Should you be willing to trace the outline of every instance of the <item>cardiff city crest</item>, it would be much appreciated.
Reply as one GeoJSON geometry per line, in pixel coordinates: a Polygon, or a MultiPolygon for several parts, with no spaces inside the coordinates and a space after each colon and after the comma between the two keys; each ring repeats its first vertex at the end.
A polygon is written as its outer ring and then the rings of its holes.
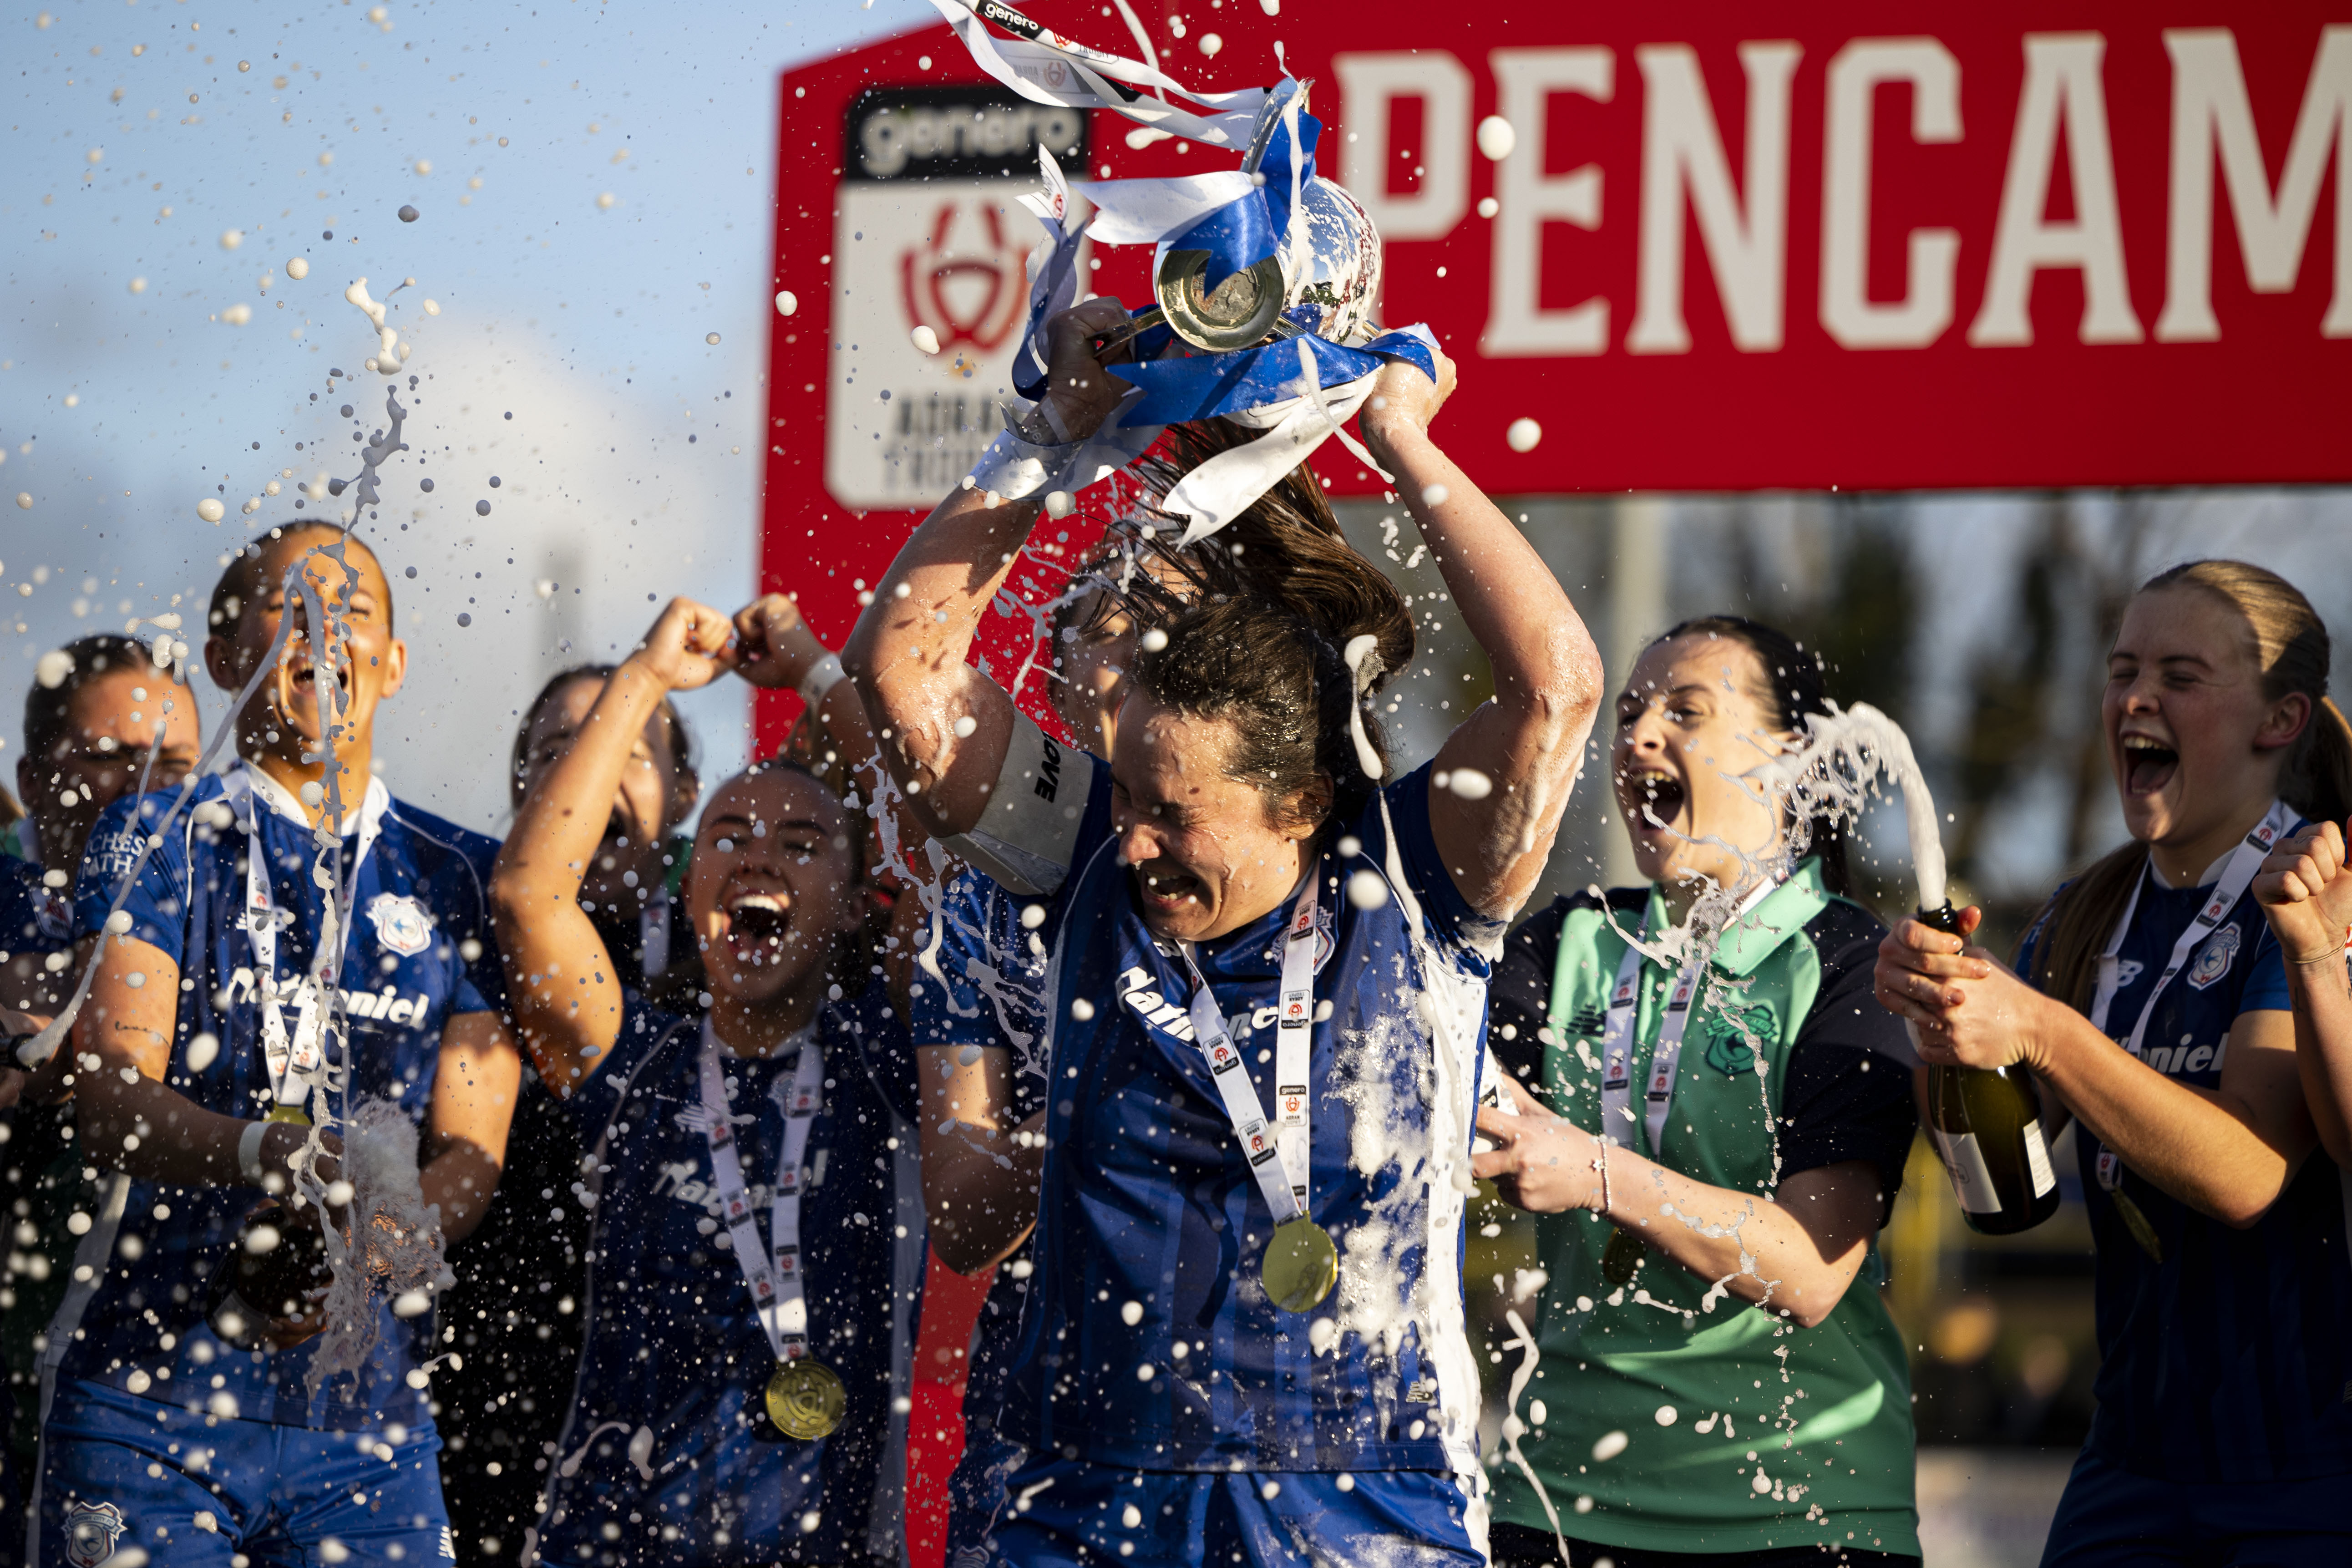
{"type": "Polygon", "coordinates": [[[67,1559],[76,1568],[93,1568],[113,1556],[128,1524],[120,1508],[111,1502],[78,1500],[67,1509],[64,1522],[67,1559]]]}
{"type": "Polygon", "coordinates": [[[380,894],[369,902],[366,911],[375,926],[380,943],[389,951],[407,957],[423,952],[431,942],[432,920],[421,903],[412,896],[387,894],[380,894]]]}

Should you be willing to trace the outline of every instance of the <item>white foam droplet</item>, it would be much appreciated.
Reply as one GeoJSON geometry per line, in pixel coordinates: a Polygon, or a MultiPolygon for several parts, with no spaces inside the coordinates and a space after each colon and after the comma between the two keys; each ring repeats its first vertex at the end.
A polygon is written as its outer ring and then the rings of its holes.
{"type": "Polygon", "coordinates": [[[1499,201],[1492,195],[1480,198],[1475,209],[1479,217],[1490,219],[1496,216],[1499,211],[1499,201]]]}
{"type": "Polygon", "coordinates": [[[596,205],[600,210],[611,210],[616,204],[616,197],[610,192],[600,194],[596,199],[596,205]]]}
{"type": "Polygon", "coordinates": [[[1224,43],[1220,35],[1213,32],[1203,34],[1199,41],[1200,51],[1204,57],[1213,58],[1222,50],[1224,43]]]}
{"type": "Polygon", "coordinates": [[[1629,1445],[1630,1438],[1622,1429],[1613,1429],[1603,1435],[1593,1444],[1591,1454],[1595,1462],[1604,1462],[1622,1453],[1629,1445]]]}
{"type": "Polygon", "coordinates": [[[1476,131],[1476,142],[1481,153],[1493,162],[1499,162],[1508,157],[1516,148],[1517,141],[1515,129],[1507,120],[1498,115],[1491,115],[1481,121],[1476,131]]]}
{"type": "MultiPolygon", "coordinates": [[[[1129,1300],[1123,1304],[1120,1312],[1123,1322],[1129,1326],[1139,1324],[1144,1314],[1143,1304],[1137,1300],[1129,1300]]],[[[1148,1377],[1150,1372],[1147,1366],[1140,1374],[1148,1377]]]]}
{"type": "Polygon", "coordinates": [[[1654,1415],[1655,1422],[1662,1427],[1674,1426],[1678,1418],[1676,1408],[1669,1405],[1659,1406],[1654,1415]]]}
{"type": "Polygon", "coordinates": [[[721,342],[721,335],[716,331],[706,334],[706,344],[715,346],[721,342]]]}
{"type": "Polygon", "coordinates": [[[940,345],[934,329],[926,323],[918,323],[910,331],[910,339],[919,351],[927,355],[935,355],[940,352],[940,345]]]}
{"type": "Polygon", "coordinates": [[[1042,926],[1046,917],[1046,910],[1042,904],[1031,903],[1022,909],[1020,920],[1024,930],[1035,930],[1042,926]]]}
{"type": "Polygon", "coordinates": [[[244,1245],[247,1251],[257,1256],[265,1255],[276,1249],[283,1238],[278,1227],[264,1224],[257,1224],[248,1228],[244,1238],[244,1245]]]}
{"type": "Polygon", "coordinates": [[[1163,628],[1154,626],[1145,631],[1139,640],[1139,646],[1145,651],[1157,652],[1166,648],[1170,641],[1163,628]]]}
{"type": "Polygon", "coordinates": [[[307,278],[310,267],[305,258],[296,257],[287,261],[284,268],[287,276],[296,280],[300,280],[307,278]]]}
{"type": "Polygon", "coordinates": [[[775,306],[780,315],[789,317],[795,313],[798,302],[795,295],[791,290],[780,290],[775,297],[775,306]]]}
{"type": "Polygon", "coordinates": [[[431,1300],[427,1293],[420,1289],[412,1289],[400,1294],[392,1303],[392,1309],[395,1316],[404,1320],[421,1316],[431,1309],[431,1300]]]}
{"type": "Polygon", "coordinates": [[[1368,911],[1379,909],[1389,900],[1387,883],[1377,871],[1366,868],[1352,874],[1346,884],[1346,894],[1350,904],[1358,910],[1368,911]]]}
{"type": "Polygon", "coordinates": [[[1326,1317],[1314,1320],[1309,1328],[1309,1342],[1312,1349],[1317,1354],[1327,1353],[1339,1338],[1339,1329],[1335,1320],[1326,1317]]]}
{"type": "Polygon", "coordinates": [[[185,1056],[186,1067],[191,1073],[204,1073],[218,1058],[219,1041],[216,1036],[208,1031],[197,1033],[190,1041],[185,1056]]]}
{"type": "Polygon", "coordinates": [[[147,279],[142,276],[131,279],[129,285],[129,291],[135,295],[143,293],[147,286],[147,279]]]}
{"type": "Polygon", "coordinates": [[[242,326],[249,323],[252,314],[251,307],[247,304],[242,302],[226,307],[220,314],[224,323],[237,326],[242,326]]]}
{"type": "Polygon", "coordinates": [[[967,738],[975,732],[977,727],[976,721],[971,715],[967,714],[960,717],[955,721],[952,727],[953,732],[958,738],[967,738]]]}
{"type": "Polygon", "coordinates": [[[1136,1375],[1139,1382],[1150,1382],[1157,1374],[1157,1370],[1153,1363],[1145,1363],[1139,1365],[1136,1375]]]}
{"type": "Polygon", "coordinates": [[[328,1185],[325,1195],[330,1207],[340,1207],[347,1205],[352,1201],[356,1189],[349,1181],[340,1179],[328,1185]]]}
{"type": "Polygon", "coordinates": [[[1422,497],[1425,504],[1433,507],[1444,504],[1448,498],[1450,493],[1446,487],[1441,484],[1432,484],[1423,489],[1422,497]]]}
{"type": "Polygon", "coordinates": [[[631,1436],[627,1451],[629,1459],[642,1473],[650,1474],[650,1459],[654,1449],[655,1435],[649,1426],[641,1425],[631,1436]]]}
{"type": "Polygon", "coordinates": [[[224,503],[217,498],[207,497],[201,500],[196,508],[197,515],[205,522],[217,523],[223,520],[226,510],[224,503]]]}
{"type": "Polygon", "coordinates": [[[54,649],[41,656],[36,667],[36,679],[42,689],[53,690],[60,687],[70,675],[74,668],[74,660],[71,655],[62,649],[54,649]]]}
{"type": "Polygon", "coordinates": [[[1531,1401],[1528,1408],[1530,1423],[1538,1427],[1548,1423],[1548,1406],[1544,1401],[1539,1399],[1531,1401]]]}
{"type": "Polygon", "coordinates": [[[1068,491],[1057,489],[1047,493],[1045,501],[1045,509],[1049,517],[1059,520],[1068,517],[1074,510],[1075,502],[1068,491]]]}
{"type": "Polygon", "coordinates": [[[1474,768],[1463,767],[1453,770],[1447,780],[1447,787],[1460,798],[1475,801],[1486,798],[1492,793],[1493,785],[1491,779],[1482,772],[1474,768]]]}
{"type": "Polygon", "coordinates": [[[1506,437],[1507,443],[1514,452],[1525,453],[1533,449],[1542,439],[1542,427],[1534,418],[1523,416],[1513,421],[1507,428],[1506,437]]]}
{"type": "Polygon", "coordinates": [[[241,245],[244,237],[242,230],[233,228],[224,232],[220,237],[219,245],[225,250],[235,250],[241,245]]]}
{"type": "Polygon", "coordinates": [[[30,492],[19,492],[16,498],[16,503],[21,510],[31,510],[34,504],[34,500],[30,492]]]}
{"type": "Polygon", "coordinates": [[[1073,1017],[1078,1021],[1091,1020],[1095,1015],[1095,1009],[1091,1002],[1083,997],[1073,999],[1070,1010],[1073,1017]]]}

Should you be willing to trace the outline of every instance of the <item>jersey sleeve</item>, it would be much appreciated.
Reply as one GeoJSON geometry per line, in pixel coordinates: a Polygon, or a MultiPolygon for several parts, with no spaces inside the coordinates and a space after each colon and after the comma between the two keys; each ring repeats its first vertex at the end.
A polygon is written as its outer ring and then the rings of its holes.
{"type": "Polygon", "coordinates": [[[2293,1007],[2281,949],[2269,921],[2258,913],[2248,923],[2253,932],[2252,964],[2239,999],[2237,1016],[2258,1011],[2288,1011],[2293,1007]]]}
{"type": "MultiPolygon", "coordinates": [[[[1465,900],[1434,843],[1429,804],[1433,762],[1424,763],[1383,790],[1402,865],[1433,935],[1450,947],[1471,950],[1491,959],[1504,941],[1507,922],[1478,913],[1465,900]]],[[[1373,802],[1360,820],[1359,835],[1369,847],[1382,842],[1378,801],[1373,802]]]]}
{"type": "Polygon", "coordinates": [[[87,841],[75,889],[74,928],[76,938],[93,935],[102,929],[125,879],[137,868],[122,907],[130,921],[130,934],[161,950],[177,964],[183,963],[190,871],[185,838],[186,816],[175,817],[161,846],[141,862],[142,853],[177,793],[159,793],[121,798],[105,809],[87,841]]]}
{"type": "Polygon", "coordinates": [[[1866,1161],[1878,1170],[1885,1196],[1881,1223],[1889,1215],[1918,1125],[1911,1076],[1900,1059],[1910,1051],[1901,1021],[1883,1008],[1873,994],[1873,967],[1882,930],[1874,920],[1849,904],[1833,903],[1810,927],[1822,963],[1822,985],[1795,1039],[1783,1092],[1780,1137],[1782,1177],[1849,1161],[1866,1161]]]}
{"type": "Polygon", "coordinates": [[[1571,900],[1564,895],[1520,923],[1507,940],[1489,983],[1489,1044],[1504,1068],[1523,1083],[1537,1080],[1544,1055],[1539,1033],[1548,1026],[1550,997],[1563,927],[1571,900]]]}
{"type": "Polygon", "coordinates": [[[973,1047],[1008,1051],[1013,1058],[1009,1079],[1013,1120],[1023,1120],[1038,1109],[1038,1086],[1028,1068],[1040,1055],[1042,960],[1030,966],[1018,948],[1031,934],[1009,918],[1007,899],[979,873],[966,871],[949,884],[943,896],[938,976],[926,972],[911,1002],[910,1026],[916,1047],[973,1047]]]}

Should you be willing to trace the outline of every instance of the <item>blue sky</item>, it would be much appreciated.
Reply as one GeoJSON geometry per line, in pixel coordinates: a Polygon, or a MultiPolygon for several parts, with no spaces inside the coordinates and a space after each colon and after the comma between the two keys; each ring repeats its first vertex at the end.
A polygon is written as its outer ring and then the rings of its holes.
{"type": "MultiPolygon", "coordinates": [[[[401,793],[483,828],[499,826],[509,716],[555,667],[641,633],[659,597],[688,591],[733,607],[753,582],[772,192],[775,73],[811,57],[937,19],[920,0],[732,7],[595,4],[256,5],[54,0],[1,15],[8,156],[0,163],[0,765],[13,781],[22,691],[40,651],[207,593],[224,550],[292,512],[297,482],[356,469],[343,404],[378,428],[384,382],[362,371],[375,333],[342,290],[362,275],[375,299],[413,276],[390,306],[419,380],[407,467],[393,467],[374,536],[394,574],[415,675],[383,721],[386,776],[401,793]],[[226,502],[217,527],[195,510],[207,495],[226,502]]],[[[723,689],[691,706],[714,765],[741,755],[744,705],[723,689]]]]}

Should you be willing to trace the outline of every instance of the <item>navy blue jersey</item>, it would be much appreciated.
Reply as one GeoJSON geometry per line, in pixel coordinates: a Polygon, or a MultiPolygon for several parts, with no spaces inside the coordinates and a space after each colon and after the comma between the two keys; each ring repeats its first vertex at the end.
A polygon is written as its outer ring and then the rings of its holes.
{"type": "MultiPolygon", "coordinates": [[[[1024,1121],[1042,1106],[1047,1083],[1041,994],[1049,959],[1042,942],[1021,923],[1021,910],[1030,900],[1014,897],[976,871],[965,870],[943,885],[939,920],[938,976],[926,971],[912,988],[910,1026],[918,1047],[975,1047],[1003,1049],[1010,1054],[1008,1125],[1024,1121]]],[[[1003,1400],[1006,1372],[1015,1347],[1022,1305],[1030,1288],[1030,1248],[1026,1242],[996,1269],[968,1346],[963,1415],[969,1446],[992,1432],[1003,1400]]]]}
{"type": "MultiPolygon", "coordinates": [[[[612,1059],[566,1102],[597,1165],[581,1194],[594,1213],[585,1350],[538,1539],[541,1561],[677,1565],[759,1562],[846,1563],[895,1556],[902,1510],[877,1495],[902,1458],[904,1423],[893,1405],[907,1393],[923,1244],[919,1197],[903,1212],[913,1172],[912,1127],[893,1113],[908,1096],[906,1033],[877,985],[820,1015],[824,1101],[808,1140],[802,1176],[801,1237],[812,1352],[840,1375],[848,1397],[844,1423],[830,1437],[804,1442],[784,1436],[767,1420],[761,1396],[776,1363],[723,1226],[708,1138],[689,1114],[700,1102],[701,1023],[626,1004],[612,1059]]],[[[766,1059],[721,1058],[757,1231],[765,1239],[795,1052],[766,1059]]]]}
{"type": "Polygon", "coordinates": [[[74,941],[71,898],[68,887],[49,887],[43,867],[26,859],[0,853],[0,1005],[31,1011],[40,999],[35,986],[56,973],[48,965],[52,954],[69,953],[74,941]]]}
{"type": "MultiPolygon", "coordinates": [[[[1310,1066],[1310,1214],[1337,1241],[1341,1278],[1331,1298],[1306,1316],[1280,1312],[1266,1295],[1258,1271],[1273,1222],[1198,1047],[1174,1030],[1192,990],[1181,959],[1158,948],[1135,907],[1129,876],[1115,857],[1108,770],[1095,766],[1070,872],[1051,900],[1045,933],[1054,952],[1049,1136],[1035,1251],[1038,1296],[1026,1315],[1004,1429],[1032,1451],[1156,1470],[1471,1469],[1480,1388],[1464,1323],[1461,1283],[1464,1192],[1486,1018],[1485,986],[1505,928],[1467,908],[1430,837],[1427,768],[1411,773],[1329,831],[1314,868],[1322,925],[1310,1066]],[[1368,869],[1384,890],[1376,908],[1360,910],[1340,889],[1368,869]]],[[[1264,1105],[1276,1104],[1273,1049],[1286,904],[1197,953],[1264,1105]]]]}
{"type": "MultiPolygon", "coordinates": [[[[2096,1320],[2102,1359],[2088,1449],[2122,1468],[2163,1480],[2239,1482],[2297,1479],[2352,1471],[2352,1267],[2347,1267],[2346,1208],[2352,1195],[2345,1173],[2315,1149],[2262,1221],[2243,1231],[2199,1213],[2126,1170],[2125,1190],[2152,1223],[2163,1245],[2160,1264],[2137,1246],[2095,1174],[2097,1142],[2077,1125],[2083,1179],[2096,1245],[2096,1320]]],[[[2241,1015],[2290,1006],[2281,953],[2256,899],[2247,893],[2165,990],[2142,1039],[2146,1061],[2178,1082],[2209,1090],[2219,1087],[2229,1030],[2241,1015]]],[[[2146,874],[2132,927],[2119,951],[2119,985],[2105,1021],[2108,1035],[2126,1040],[2179,937],[2210,894],[2210,887],[2170,889],[2146,874]]],[[[2032,976],[2037,930],[2020,954],[2021,972],[2032,976]]]]}
{"type": "MultiPolygon", "coordinates": [[[[284,1351],[240,1352],[215,1337],[205,1322],[208,1282],[260,1194],[244,1186],[183,1186],[116,1177],[121,1191],[97,1216],[76,1263],[92,1268],[95,1293],[85,1303],[69,1297],[50,1336],[64,1376],[104,1383],[154,1399],[299,1427],[359,1429],[415,1420],[419,1402],[405,1375],[426,1357],[432,1316],[398,1321],[383,1304],[373,1362],[359,1377],[331,1380],[312,1405],[304,1386],[316,1340],[284,1351]]],[[[504,1001],[485,891],[497,842],[385,797],[379,837],[357,877],[354,921],[341,976],[349,1016],[352,1080],[341,1115],[365,1095],[399,1102],[422,1124],[429,1110],[444,1026],[453,1016],[497,1010],[504,1001]]],[[[244,911],[247,834],[210,805],[224,798],[223,780],[205,778],[140,871],[125,906],[132,935],[177,962],[184,978],[166,1083],[204,1109],[247,1120],[265,1115],[272,1103],[244,911]],[[189,1046],[201,1034],[218,1041],[212,1062],[192,1071],[189,1046]]],[[[277,906],[293,917],[278,940],[280,977],[307,973],[323,910],[311,828],[286,813],[281,791],[256,788],[258,826],[277,906]]],[[[116,802],[90,837],[76,892],[77,929],[92,934],[174,795],[160,793],[116,802]]]]}

